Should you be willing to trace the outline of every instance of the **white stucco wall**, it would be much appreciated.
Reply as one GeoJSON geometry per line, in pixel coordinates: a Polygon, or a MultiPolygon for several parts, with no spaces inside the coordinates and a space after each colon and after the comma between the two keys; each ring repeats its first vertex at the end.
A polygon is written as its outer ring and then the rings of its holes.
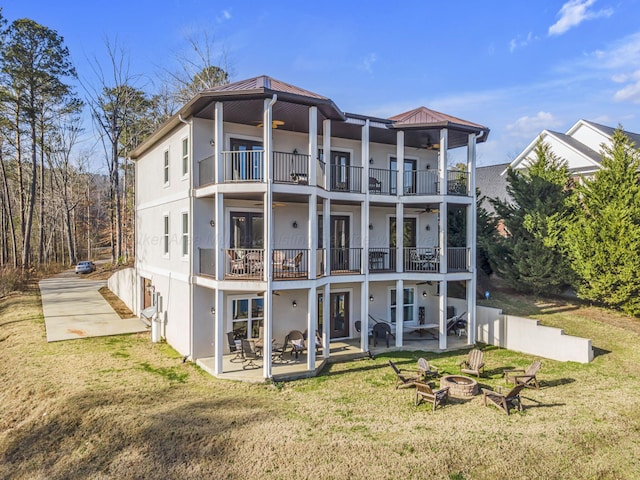
{"type": "Polygon", "coordinates": [[[139,314],[137,303],[137,289],[135,269],[131,268],[126,268],[117,271],[110,276],[108,280],[108,287],[115,295],[119,297],[132,312],[137,315],[139,314]]]}

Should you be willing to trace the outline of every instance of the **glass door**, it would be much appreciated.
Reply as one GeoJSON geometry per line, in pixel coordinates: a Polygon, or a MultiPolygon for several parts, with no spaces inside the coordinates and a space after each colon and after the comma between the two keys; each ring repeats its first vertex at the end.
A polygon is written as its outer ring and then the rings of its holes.
{"type": "Polygon", "coordinates": [[[349,271],[349,217],[347,216],[332,215],[330,223],[331,227],[330,237],[331,243],[331,270],[333,271],[340,270],[349,271]]]}
{"type": "MultiPolygon", "coordinates": [[[[404,176],[403,180],[404,194],[416,194],[416,159],[404,159],[404,176]]],[[[391,157],[390,161],[391,179],[391,194],[397,194],[397,174],[398,166],[396,157],[391,157]]]]}
{"type": "Polygon", "coordinates": [[[349,185],[350,169],[350,154],[345,152],[337,152],[331,151],[331,190],[344,191],[349,191],[350,189],[349,185]]]}
{"type": "Polygon", "coordinates": [[[330,338],[343,338],[349,336],[349,293],[347,292],[330,293],[330,338]]]}
{"type": "Polygon", "coordinates": [[[230,217],[230,248],[237,248],[258,249],[263,248],[264,243],[263,238],[264,229],[263,224],[263,213],[239,212],[231,212],[230,217]]]}
{"type": "MultiPolygon", "coordinates": [[[[414,322],[415,318],[414,316],[415,312],[415,288],[405,288],[403,291],[403,303],[402,307],[403,317],[403,322],[414,322]]],[[[393,289],[390,292],[390,313],[391,323],[395,323],[397,316],[396,291],[397,290],[393,289]]]]}
{"type": "MultiPolygon", "coordinates": [[[[403,218],[403,248],[412,247],[416,248],[417,225],[417,221],[415,217],[413,218],[403,218]]],[[[396,217],[391,217],[389,227],[389,244],[392,252],[397,248],[396,241],[396,217]]],[[[396,270],[396,258],[394,253],[390,254],[390,267],[392,270],[396,270]]],[[[404,263],[406,266],[408,257],[407,250],[403,250],[403,255],[404,263]]]]}
{"type": "Polygon", "coordinates": [[[231,138],[230,143],[230,147],[232,152],[231,163],[231,180],[238,181],[249,181],[253,180],[258,181],[262,180],[262,154],[263,148],[262,143],[249,140],[231,138]]]}

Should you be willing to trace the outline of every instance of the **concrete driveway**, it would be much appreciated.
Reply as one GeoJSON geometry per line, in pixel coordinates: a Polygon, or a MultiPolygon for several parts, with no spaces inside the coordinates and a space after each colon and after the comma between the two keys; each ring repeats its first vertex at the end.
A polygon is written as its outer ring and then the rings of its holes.
{"type": "Polygon", "coordinates": [[[56,276],[39,282],[47,337],[48,342],[100,336],[106,336],[150,331],[145,323],[138,318],[122,319],[102,296],[98,290],[107,284],[106,280],[90,280],[78,275],[71,269],[56,276]]]}

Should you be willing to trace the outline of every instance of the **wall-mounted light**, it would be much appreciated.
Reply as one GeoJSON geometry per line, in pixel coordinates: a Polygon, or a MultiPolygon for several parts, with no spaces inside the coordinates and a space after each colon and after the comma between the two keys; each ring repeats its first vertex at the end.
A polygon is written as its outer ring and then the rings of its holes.
{"type": "Polygon", "coordinates": [[[374,162],[373,158],[370,158],[369,160],[369,164],[373,164],[374,162]]]}
{"type": "Polygon", "coordinates": [[[210,222],[209,223],[212,228],[215,227],[215,222],[214,220],[210,220],[210,222]]]}
{"type": "Polygon", "coordinates": [[[299,154],[298,153],[298,152],[297,148],[294,148],[293,153],[295,155],[299,154]]]}
{"type": "Polygon", "coordinates": [[[427,292],[425,289],[422,293],[422,296],[426,298],[427,296],[427,292]]]}
{"type": "Polygon", "coordinates": [[[213,315],[215,315],[216,309],[215,311],[215,307],[211,307],[210,312],[213,315]]]}
{"type": "Polygon", "coordinates": [[[430,168],[430,164],[426,164],[426,169],[429,170],[430,168]]]}
{"type": "Polygon", "coordinates": [[[295,221],[292,223],[292,227],[295,229],[298,228],[298,224],[297,221],[295,221]]]}
{"type": "Polygon", "coordinates": [[[369,230],[373,230],[373,224],[369,224],[369,230]]]}
{"type": "Polygon", "coordinates": [[[295,299],[292,303],[292,307],[295,308],[297,308],[297,303],[295,299]]]}
{"type": "Polygon", "coordinates": [[[374,298],[374,296],[372,295],[369,296],[369,301],[372,302],[373,302],[374,298]]]}
{"type": "Polygon", "coordinates": [[[210,146],[213,146],[211,147],[215,146],[215,142],[213,138],[211,138],[209,142],[210,146]]]}
{"type": "Polygon", "coordinates": [[[425,228],[426,228],[427,232],[428,231],[430,230],[430,226],[428,223],[425,228]]]}

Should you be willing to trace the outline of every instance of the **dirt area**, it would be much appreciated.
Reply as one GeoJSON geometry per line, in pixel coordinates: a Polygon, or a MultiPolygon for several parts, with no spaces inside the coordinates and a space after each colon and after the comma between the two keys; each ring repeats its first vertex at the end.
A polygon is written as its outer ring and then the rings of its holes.
{"type": "Polygon", "coordinates": [[[131,318],[135,317],[132,311],[126,306],[122,300],[113,293],[109,288],[105,286],[99,289],[99,293],[103,296],[116,312],[122,319],[131,318]]]}

